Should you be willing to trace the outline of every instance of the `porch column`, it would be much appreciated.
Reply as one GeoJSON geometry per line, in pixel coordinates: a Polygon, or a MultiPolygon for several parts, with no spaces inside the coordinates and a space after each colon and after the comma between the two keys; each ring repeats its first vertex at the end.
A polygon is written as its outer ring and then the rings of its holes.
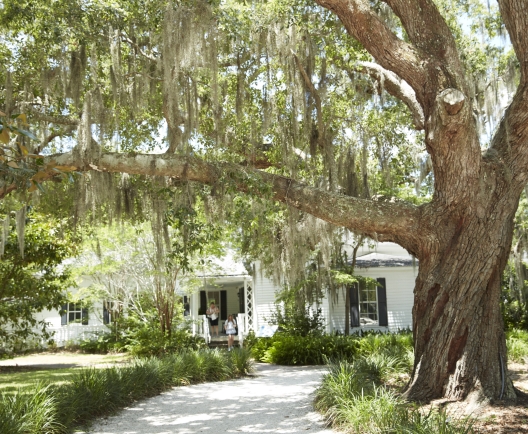
{"type": "Polygon", "coordinates": [[[256,316],[254,298],[255,294],[254,287],[254,283],[252,279],[248,278],[244,278],[244,291],[245,313],[246,326],[245,328],[247,332],[253,330],[254,332],[256,326],[255,321],[255,314],[256,316]]]}
{"type": "Polygon", "coordinates": [[[197,321],[199,318],[198,314],[199,308],[199,293],[196,291],[191,294],[191,301],[190,306],[192,322],[192,334],[194,337],[197,333],[197,321]]]}
{"type": "Polygon", "coordinates": [[[321,306],[323,317],[325,321],[325,331],[327,334],[331,334],[333,330],[332,323],[332,304],[329,299],[329,295],[328,292],[322,300],[321,305],[321,306]]]}

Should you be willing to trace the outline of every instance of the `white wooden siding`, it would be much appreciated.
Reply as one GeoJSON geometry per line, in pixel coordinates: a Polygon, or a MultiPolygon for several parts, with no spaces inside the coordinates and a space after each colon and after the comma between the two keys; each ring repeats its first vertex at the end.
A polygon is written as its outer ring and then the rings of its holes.
{"type": "Polygon", "coordinates": [[[255,268],[256,270],[254,278],[254,300],[256,312],[255,319],[257,323],[253,325],[256,331],[260,325],[268,323],[269,320],[272,314],[275,310],[275,295],[278,288],[271,279],[264,276],[260,269],[259,264],[257,264],[255,268]]]}
{"type": "MultiPolygon", "coordinates": [[[[386,283],[388,322],[388,327],[371,326],[358,328],[352,328],[351,331],[358,330],[382,330],[397,331],[403,329],[412,327],[413,292],[418,268],[410,266],[411,267],[373,267],[369,269],[356,269],[357,274],[365,277],[378,278],[386,278],[386,283]]],[[[345,328],[345,306],[344,295],[340,295],[338,303],[332,303],[332,315],[331,320],[332,330],[343,333],[345,328]]]]}

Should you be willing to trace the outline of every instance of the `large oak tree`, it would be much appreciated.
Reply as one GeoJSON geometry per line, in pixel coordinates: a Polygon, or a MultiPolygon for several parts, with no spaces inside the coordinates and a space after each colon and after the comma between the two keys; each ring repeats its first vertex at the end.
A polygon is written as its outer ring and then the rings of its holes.
{"type": "MultiPolygon", "coordinates": [[[[115,8],[94,2],[71,5],[58,1],[49,7],[37,2],[5,2],[1,20],[20,49],[12,51],[13,71],[5,74],[4,110],[8,115],[17,107],[41,127],[39,151],[50,149],[55,138],[73,136],[74,149],[44,159],[44,174],[30,174],[33,185],[54,175],[51,170],[110,173],[123,173],[198,182],[218,188],[224,184],[256,196],[264,185],[269,186],[265,196],[337,225],[380,241],[397,242],[420,260],[413,313],[415,364],[406,396],[419,401],[435,398],[465,399],[472,393],[490,398],[514,397],[514,387],[507,377],[505,339],[499,305],[501,275],[510,252],[513,220],[528,172],[528,0],[499,0],[500,20],[506,26],[521,73],[515,94],[483,153],[472,78],[446,16],[432,0],[388,0],[378,3],[365,0],[320,0],[304,7],[307,15],[287,17],[280,2],[260,3],[246,9],[235,1],[214,5],[204,2],[126,2],[115,8]],[[434,176],[434,191],[430,202],[421,205],[400,201],[368,198],[366,184],[355,178],[358,163],[342,145],[348,133],[339,132],[340,123],[351,129],[360,115],[349,107],[362,102],[361,111],[373,100],[357,91],[364,76],[372,76],[392,99],[402,101],[416,130],[422,129],[434,176]],[[166,123],[168,151],[162,154],[140,153],[131,143],[157,143],[151,138],[160,135],[160,119],[166,123]],[[265,20],[257,14],[266,12],[283,18],[265,20]],[[270,136],[274,140],[264,151],[261,145],[270,136]],[[309,14],[313,24],[302,21],[309,14]]],[[[5,191],[18,187],[14,171],[10,183],[6,180],[5,191]]],[[[385,112],[393,111],[394,105],[381,104],[385,112]]]]}

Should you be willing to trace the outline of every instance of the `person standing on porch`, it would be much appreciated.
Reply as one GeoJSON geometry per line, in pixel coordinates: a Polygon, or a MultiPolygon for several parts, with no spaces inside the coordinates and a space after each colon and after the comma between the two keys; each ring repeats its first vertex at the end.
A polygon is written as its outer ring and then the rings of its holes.
{"type": "Polygon", "coordinates": [[[236,334],[236,321],[233,316],[231,313],[224,325],[226,333],[228,336],[228,351],[231,351],[234,345],[234,338],[236,334]]]}
{"type": "Polygon", "coordinates": [[[206,314],[209,317],[211,329],[211,335],[212,337],[213,333],[217,336],[219,336],[218,328],[219,314],[219,310],[217,306],[216,306],[214,302],[211,302],[210,307],[207,309],[206,314]]]}

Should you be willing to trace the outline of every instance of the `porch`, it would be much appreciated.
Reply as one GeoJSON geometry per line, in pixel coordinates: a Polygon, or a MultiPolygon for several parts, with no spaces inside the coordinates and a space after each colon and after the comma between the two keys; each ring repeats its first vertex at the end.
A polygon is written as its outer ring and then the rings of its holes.
{"type": "Polygon", "coordinates": [[[220,275],[218,276],[203,276],[203,284],[200,290],[190,296],[189,312],[191,317],[193,335],[202,336],[208,344],[215,342],[222,344],[223,340],[227,341],[227,336],[222,333],[224,323],[230,314],[235,317],[238,328],[238,333],[235,337],[235,341],[242,347],[244,338],[254,327],[254,314],[255,316],[253,282],[251,276],[245,275],[220,275]],[[211,330],[209,318],[204,314],[212,301],[219,308],[218,337],[211,330]]]}

